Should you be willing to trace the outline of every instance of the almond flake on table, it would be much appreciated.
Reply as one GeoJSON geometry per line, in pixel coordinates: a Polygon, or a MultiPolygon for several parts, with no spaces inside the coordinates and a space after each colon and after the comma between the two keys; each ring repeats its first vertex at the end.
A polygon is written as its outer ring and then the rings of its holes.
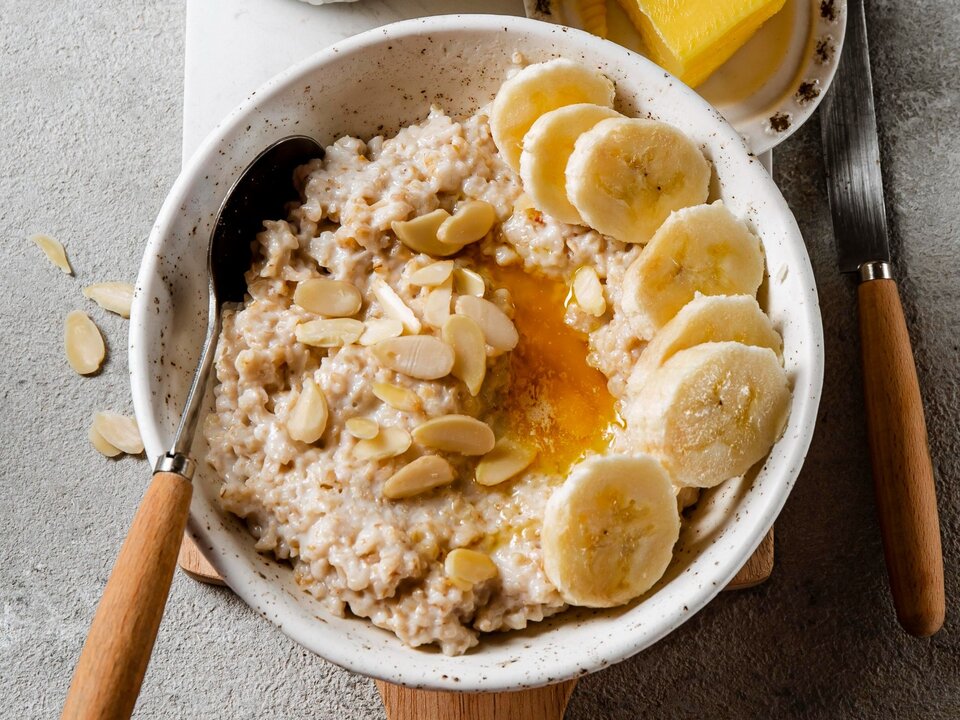
{"type": "Polygon", "coordinates": [[[32,241],[42,250],[49,260],[66,274],[72,275],[73,271],[65,252],[64,246],[57,240],[51,236],[43,234],[34,234],[28,239],[32,241]]]}
{"type": "Polygon", "coordinates": [[[64,326],[64,346],[66,355],[71,368],[81,375],[91,374],[99,370],[105,357],[105,345],[99,329],[86,313],[76,310],[67,315],[64,326]]]}
{"type": "Polygon", "coordinates": [[[109,411],[101,411],[94,415],[92,428],[105,442],[124,453],[136,455],[143,452],[144,448],[135,418],[130,417],[109,411]]]}
{"type": "Polygon", "coordinates": [[[88,430],[88,439],[96,450],[106,457],[115,457],[123,452],[111,444],[99,433],[93,424],[88,430]]]}
{"type": "Polygon", "coordinates": [[[82,291],[83,295],[92,300],[99,306],[124,318],[129,319],[135,286],[129,283],[119,282],[105,282],[86,286],[82,291]]]}

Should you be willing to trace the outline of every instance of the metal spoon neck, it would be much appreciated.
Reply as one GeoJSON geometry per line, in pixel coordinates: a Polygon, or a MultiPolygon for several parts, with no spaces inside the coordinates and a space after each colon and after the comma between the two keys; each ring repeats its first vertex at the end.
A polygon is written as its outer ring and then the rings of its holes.
{"type": "Polygon", "coordinates": [[[193,376],[183,411],[174,438],[173,445],[168,455],[176,455],[189,456],[203,401],[210,372],[216,352],[217,342],[221,327],[220,304],[212,278],[209,284],[209,297],[206,335],[200,357],[193,376]]]}

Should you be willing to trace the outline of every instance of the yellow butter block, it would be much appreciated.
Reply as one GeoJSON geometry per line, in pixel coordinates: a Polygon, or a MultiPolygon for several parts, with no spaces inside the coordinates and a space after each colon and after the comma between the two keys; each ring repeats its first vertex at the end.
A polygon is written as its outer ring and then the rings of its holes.
{"type": "Polygon", "coordinates": [[[700,84],[753,36],[763,23],[783,7],[785,0],[618,0],[641,35],[651,59],[692,87],[700,84]]]}

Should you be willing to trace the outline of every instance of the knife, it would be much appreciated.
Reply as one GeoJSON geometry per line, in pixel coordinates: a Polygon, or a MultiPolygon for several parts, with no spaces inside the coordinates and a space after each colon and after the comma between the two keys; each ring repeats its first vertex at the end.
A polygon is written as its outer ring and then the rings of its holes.
{"type": "Polygon", "coordinates": [[[846,36],[837,75],[821,106],[821,125],[827,175],[827,186],[841,273],[855,273],[859,281],[858,300],[865,406],[876,499],[886,565],[898,621],[910,635],[929,637],[942,627],[945,611],[942,551],[932,465],[928,448],[926,427],[913,354],[890,258],[863,0],[849,0],[846,36]]]}

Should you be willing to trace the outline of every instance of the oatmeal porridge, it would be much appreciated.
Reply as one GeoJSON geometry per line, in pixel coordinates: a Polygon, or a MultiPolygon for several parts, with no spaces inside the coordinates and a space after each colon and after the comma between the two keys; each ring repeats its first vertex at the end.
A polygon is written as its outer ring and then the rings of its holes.
{"type": "Polygon", "coordinates": [[[292,563],[297,583],[333,613],[364,617],[413,646],[436,644],[445,653],[459,655],[478,643],[480,633],[522,628],[575,604],[601,607],[620,604],[645,593],[667,569],[685,506],[704,488],[742,473],[765,455],[783,428],[789,395],[779,358],[779,338],[753,298],[764,272],[760,242],[720,204],[706,205],[709,168],[696,146],[667,125],[625,118],[612,110],[614,88],[601,74],[563,61],[528,66],[506,83],[493,104],[460,121],[433,107],[426,118],[388,138],[340,138],[295,174],[300,197],[283,220],[268,220],[257,237],[245,303],[225,310],[217,360],[216,406],[203,425],[224,508],[246,520],[260,550],[292,563]],[[620,151],[644,145],[650,187],[636,185],[634,160],[609,169],[620,151]],[[539,107],[510,98],[533,80],[548,92],[539,107]],[[668,274],[664,258],[701,268],[701,258],[722,258],[705,270],[668,274]],[[564,122],[542,122],[563,109],[564,122]],[[594,520],[614,528],[599,535],[594,520]]]}

